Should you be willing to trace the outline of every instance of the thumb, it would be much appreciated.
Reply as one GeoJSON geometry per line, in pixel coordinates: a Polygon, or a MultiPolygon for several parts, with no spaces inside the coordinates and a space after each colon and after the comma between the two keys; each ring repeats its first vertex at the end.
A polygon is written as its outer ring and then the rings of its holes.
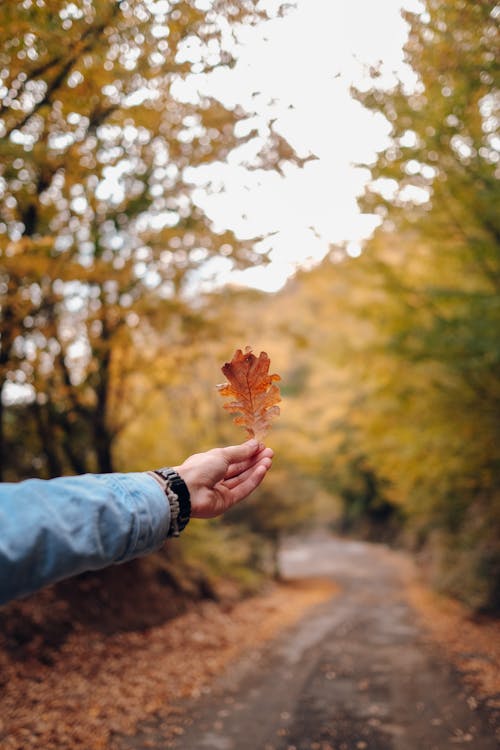
{"type": "Polygon", "coordinates": [[[228,464],[243,461],[249,458],[260,449],[260,443],[255,439],[253,438],[240,445],[230,446],[222,448],[223,455],[228,464]]]}

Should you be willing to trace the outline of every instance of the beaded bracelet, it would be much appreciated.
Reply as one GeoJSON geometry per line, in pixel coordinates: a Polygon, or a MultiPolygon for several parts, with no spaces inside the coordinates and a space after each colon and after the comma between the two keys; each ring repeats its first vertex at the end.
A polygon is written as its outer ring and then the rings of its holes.
{"type": "Polygon", "coordinates": [[[168,468],[161,469],[147,472],[160,484],[168,500],[170,508],[170,525],[167,537],[178,537],[190,520],[191,505],[189,491],[186,484],[175,470],[168,468]],[[173,490],[172,483],[178,492],[173,490]]]}

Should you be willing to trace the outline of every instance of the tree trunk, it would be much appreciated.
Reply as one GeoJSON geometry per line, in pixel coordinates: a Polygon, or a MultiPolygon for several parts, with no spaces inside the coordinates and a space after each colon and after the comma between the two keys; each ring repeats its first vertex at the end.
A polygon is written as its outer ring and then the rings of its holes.
{"type": "Polygon", "coordinates": [[[4,414],[3,393],[3,389],[5,382],[4,380],[0,385],[0,482],[4,481],[5,450],[4,431],[4,414]]]}
{"type": "Polygon", "coordinates": [[[112,473],[114,470],[112,456],[112,439],[104,424],[101,423],[101,419],[99,417],[94,425],[95,451],[97,462],[98,473],[112,473]]]}
{"type": "Polygon", "coordinates": [[[113,471],[112,452],[111,450],[112,438],[107,422],[109,377],[110,352],[107,352],[101,363],[98,383],[96,389],[97,402],[95,412],[93,419],[93,430],[98,471],[101,473],[110,473],[113,471]]]}
{"type": "Polygon", "coordinates": [[[64,472],[63,466],[57,451],[57,440],[54,431],[54,427],[49,415],[44,414],[45,409],[35,400],[33,404],[33,411],[38,433],[46,460],[49,476],[51,478],[61,476],[64,472]]]}
{"type": "Polygon", "coordinates": [[[108,401],[110,382],[111,348],[111,335],[106,320],[103,320],[103,326],[101,339],[106,345],[101,360],[95,389],[96,397],[96,403],[93,426],[98,471],[101,473],[109,473],[113,472],[112,450],[112,435],[108,425],[108,401]]]}
{"type": "Polygon", "coordinates": [[[272,553],[272,572],[274,580],[278,581],[282,581],[282,576],[279,557],[281,542],[281,536],[279,532],[275,532],[271,537],[272,553]]]}
{"type": "Polygon", "coordinates": [[[73,450],[73,444],[74,428],[72,429],[65,427],[65,438],[62,442],[61,446],[65,456],[70,466],[72,472],[78,475],[86,473],[88,470],[86,465],[85,454],[81,456],[78,455],[78,451],[73,450]]]}

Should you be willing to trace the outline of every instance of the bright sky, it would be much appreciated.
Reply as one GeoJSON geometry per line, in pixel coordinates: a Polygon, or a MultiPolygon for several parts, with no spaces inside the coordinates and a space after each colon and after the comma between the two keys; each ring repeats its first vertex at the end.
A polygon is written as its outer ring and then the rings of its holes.
{"type": "MultiPolygon", "coordinates": [[[[355,163],[373,160],[375,152],[387,142],[388,126],[382,117],[372,115],[350,96],[349,89],[353,82],[359,84],[367,81],[367,67],[382,60],[388,83],[394,80],[393,71],[411,85],[412,78],[402,59],[402,49],[406,36],[406,25],[400,14],[403,0],[296,0],[296,7],[286,16],[243,31],[236,67],[230,71],[219,71],[211,75],[210,91],[227,104],[241,103],[247,111],[257,112],[257,126],[268,116],[275,120],[274,128],[288,140],[301,156],[315,154],[319,159],[307,163],[303,169],[291,168],[284,177],[276,173],[249,172],[239,165],[244,154],[235,154],[222,168],[201,170],[196,181],[209,177],[225,191],[210,195],[200,187],[196,199],[218,226],[232,228],[239,236],[250,237],[273,233],[261,246],[270,250],[271,265],[231,273],[223,260],[207,269],[207,276],[215,274],[220,282],[231,281],[271,291],[279,289],[296,268],[321,260],[329,250],[330,243],[346,243],[351,254],[359,254],[360,243],[375,227],[375,218],[360,215],[356,200],[368,178],[367,170],[356,168],[355,163]]],[[[419,11],[418,0],[406,0],[404,7],[419,11]]]]}

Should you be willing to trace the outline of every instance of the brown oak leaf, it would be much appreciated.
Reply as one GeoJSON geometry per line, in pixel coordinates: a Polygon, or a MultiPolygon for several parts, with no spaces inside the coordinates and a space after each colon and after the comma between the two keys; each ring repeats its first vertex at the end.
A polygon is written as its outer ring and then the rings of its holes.
{"type": "Polygon", "coordinates": [[[271,425],[271,421],[280,414],[280,409],[276,404],[281,401],[279,386],[274,383],[282,378],[277,374],[269,374],[270,360],[266,352],[261,352],[258,358],[253,354],[251,347],[247,346],[243,352],[240,348],[236,351],[231,361],[224,364],[222,371],[229,382],[217,386],[220,395],[233,397],[234,400],[224,404],[225,410],[241,415],[234,418],[234,423],[244,426],[249,436],[260,440],[265,436],[271,425]]]}

